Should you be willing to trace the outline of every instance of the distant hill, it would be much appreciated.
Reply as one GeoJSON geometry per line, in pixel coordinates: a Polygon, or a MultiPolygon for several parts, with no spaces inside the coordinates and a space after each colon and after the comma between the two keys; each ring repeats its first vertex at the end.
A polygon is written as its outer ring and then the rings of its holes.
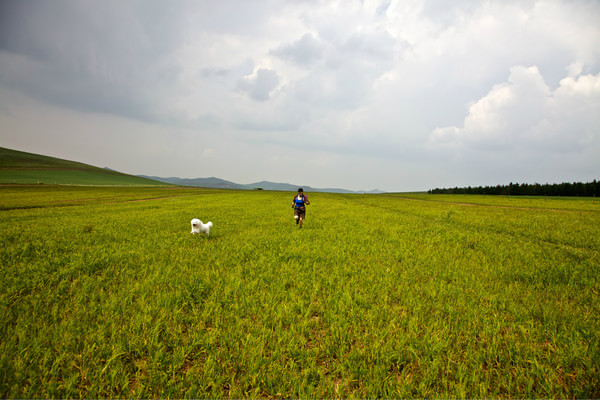
{"type": "Polygon", "coordinates": [[[267,190],[272,190],[291,191],[296,192],[299,187],[302,187],[305,192],[319,192],[342,193],[356,193],[352,191],[344,189],[336,188],[315,188],[305,185],[297,185],[285,183],[278,183],[266,181],[262,181],[260,182],[254,183],[246,186],[257,187],[267,190]]]}
{"type": "Polygon", "coordinates": [[[314,188],[304,185],[297,185],[286,183],[280,183],[264,181],[248,184],[240,184],[214,177],[206,178],[194,178],[190,179],[186,178],[170,177],[165,178],[154,176],[138,175],[144,178],[177,185],[213,188],[247,190],[253,190],[258,189],[280,191],[290,191],[295,192],[299,187],[303,188],[305,192],[318,192],[341,193],[385,193],[379,190],[375,190],[368,192],[357,192],[349,190],[336,188],[314,188]]]}
{"type": "Polygon", "coordinates": [[[307,192],[354,193],[385,193],[378,190],[368,191],[354,191],[337,188],[314,188],[306,185],[302,185],[264,181],[248,184],[240,184],[214,177],[193,179],[174,177],[165,178],[153,176],[139,175],[135,176],[122,173],[106,167],[102,168],[78,162],[66,160],[48,156],[8,149],[0,147],[0,184],[51,184],[74,185],[152,186],[171,185],[242,190],[253,190],[257,189],[295,192],[300,186],[307,192]]]}
{"type": "Polygon", "coordinates": [[[47,156],[19,151],[0,147],[0,184],[37,184],[94,185],[137,186],[157,186],[166,185],[164,183],[122,173],[106,168],[97,167],[86,164],[47,156]]]}
{"type": "Polygon", "coordinates": [[[170,184],[183,186],[204,187],[208,188],[231,189],[245,190],[250,188],[245,185],[238,184],[215,177],[207,178],[195,178],[191,179],[187,178],[171,177],[166,178],[153,176],[137,175],[140,177],[170,184]]]}

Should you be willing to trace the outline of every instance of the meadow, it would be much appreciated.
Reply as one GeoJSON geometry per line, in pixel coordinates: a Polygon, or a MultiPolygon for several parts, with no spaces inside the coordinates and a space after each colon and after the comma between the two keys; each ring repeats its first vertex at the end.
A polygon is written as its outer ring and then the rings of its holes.
{"type": "Polygon", "coordinates": [[[183,188],[124,188],[29,186],[0,186],[0,285],[0,398],[557,398],[600,398],[600,204],[592,199],[386,194],[375,195],[308,193],[311,202],[303,229],[293,223],[291,201],[294,193],[183,188]],[[210,237],[189,234],[191,218],[214,222],[210,237]]]}

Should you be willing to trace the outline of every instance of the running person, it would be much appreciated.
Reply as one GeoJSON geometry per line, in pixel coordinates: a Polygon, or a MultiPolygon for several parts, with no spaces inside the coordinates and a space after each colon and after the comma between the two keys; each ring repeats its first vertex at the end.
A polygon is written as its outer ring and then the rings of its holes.
{"type": "Polygon", "coordinates": [[[298,195],[294,196],[292,207],[294,208],[294,219],[296,220],[296,224],[301,228],[305,217],[306,209],[306,205],[309,205],[310,203],[307,196],[303,193],[303,189],[299,187],[298,191],[298,195]]]}

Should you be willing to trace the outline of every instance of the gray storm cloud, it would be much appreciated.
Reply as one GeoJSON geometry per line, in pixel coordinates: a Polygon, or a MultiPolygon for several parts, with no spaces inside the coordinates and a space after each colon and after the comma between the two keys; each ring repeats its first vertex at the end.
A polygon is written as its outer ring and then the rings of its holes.
{"type": "Polygon", "coordinates": [[[303,162],[305,181],[312,186],[344,186],[355,190],[375,186],[388,190],[423,190],[433,186],[597,178],[600,128],[598,94],[600,70],[600,3],[586,0],[533,2],[514,0],[495,2],[464,0],[441,4],[437,1],[353,1],[303,2],[278,1],[237,2],[143,1],[138,2],[57,0],[52,2],[0,1],[0,124],[2,145],[84,161],[110,162],[113,168],[150,175],[217,176],[243,183],[264,180],[291,181],[296,171],[293,164],[303,162]],[[136,157],[122,157],[125,148],[137,148],[136,157]],[[202,149],[198,160],[189,149],[202,149]],[[286,153],[288,161],[273,155],[286,153]]]}
{"type": "Polygon", "coordinates": [[[315,62],[322,59],[324,50],[321,42],[310,33],[305,33],[301,38],[289,44],[283,45],[271,51],[270,54],[289,60],[299,65],[305,66],[309,66],[315,62]]]}
{"type": "Polygon", "coordinates": [[[267,69],[259,69],[254,76],[245,77],[238,82],[238,88],[248,94],[253,99],[257,101],[264,101],[268,100],[271,92],[278,86],[279,78],[275,71],[267,69]]]}

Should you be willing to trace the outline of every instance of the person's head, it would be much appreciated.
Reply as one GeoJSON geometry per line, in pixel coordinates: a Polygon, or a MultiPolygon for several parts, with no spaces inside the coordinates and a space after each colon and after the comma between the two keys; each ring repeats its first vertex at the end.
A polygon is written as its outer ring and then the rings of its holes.
{"type": "Polygon", "coordinates": [[[298,193],[303,193],[303,188],[298,188],[298,193]]]}

